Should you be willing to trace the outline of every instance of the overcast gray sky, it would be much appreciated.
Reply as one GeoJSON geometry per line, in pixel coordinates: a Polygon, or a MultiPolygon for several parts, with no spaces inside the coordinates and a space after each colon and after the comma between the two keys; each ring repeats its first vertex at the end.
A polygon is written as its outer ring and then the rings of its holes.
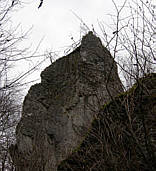
{"type": "MultiPolygon", "coordinates": [[[[73,37],[75,41],[79,39],[82,32],[82,28],[80,26],[80,21],[72,12],[72,11],[78,15],[88,25],[91,30],[92,28],[92,23],[97,32],[100,34],[98,24],[98,20],[104,22],[108,24],[110,17],[106,14],[112,14],[114,10],[113,4],[111,0],[44,0],[41,8],[39,9],[37,8],[41,0],[24,0],[27,2],[22,9],[15,13],[13,19],[13,23],[16,24],[21,23],[22,29],[27,30],[33,26],[32,31],[29,37],[29,42],[33,43],[34,47],[44,36],[44,39],[40,47],[42,52],[46,50],[60,50],[61,47],[67,46],[73,43],[70,37],[73,37]]],[[[118,5],[125,0],[114,0],[118,5]]]]}

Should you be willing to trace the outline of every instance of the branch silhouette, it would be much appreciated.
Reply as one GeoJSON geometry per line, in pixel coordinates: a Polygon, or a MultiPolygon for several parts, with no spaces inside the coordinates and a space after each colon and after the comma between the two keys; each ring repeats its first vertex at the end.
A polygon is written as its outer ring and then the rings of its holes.
{"type": "Polygon", "coordinates": [[[38,9],[42,6],[43,2],[43,0],[40,0],[40,5],[39,3],[38,9]]]}

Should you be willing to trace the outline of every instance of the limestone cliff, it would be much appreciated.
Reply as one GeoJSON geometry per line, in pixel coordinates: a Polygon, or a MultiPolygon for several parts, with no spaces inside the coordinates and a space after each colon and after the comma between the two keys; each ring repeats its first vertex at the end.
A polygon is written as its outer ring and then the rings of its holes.
{"type": "Polygon", "coordinates": [[[102,44],[99,38],[95,36],[91,31],[87,35],[82,38],[81,45],[70,54],[59,59],[44,70],[41,74],[41,83],[31,87],[23,103],[23,108],[22,117],[17,127],[16,132],[17,144],[12,146],[10,149],[12,158],[17,171],[55,171],[60,163],[71,155],[76,148],[80,145],[86,136],[91,126],[92,121],[96,118],[100,107],[101,106],[123,91],[121,82],[118,76],[117,65],[107,49],[102,44]]]}

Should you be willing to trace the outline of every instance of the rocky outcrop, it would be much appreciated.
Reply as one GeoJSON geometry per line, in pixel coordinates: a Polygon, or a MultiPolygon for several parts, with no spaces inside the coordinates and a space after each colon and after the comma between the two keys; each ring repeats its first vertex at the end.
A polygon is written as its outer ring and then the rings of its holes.
{"type": "Polygon", "coordinates": [[[138,80],[136,84],[129,90],[125,92],[114,98],[114,100],[104,105],[101,109],[96,119],[92,123],[91,129],[82,143],[77,150],[75,150],[71,156],[60,164],[57,171],[81,171],[79,170],[88,171],[92,170],[95,171],[138,171],[156,171],[156,74],[153,73],[143,78],[138,80]]]}
{"type": "Polygon", "coordinates": [[[23,103],[23,108],[22,117],[16,129],[17,144],[10,147],[10,152],[17,171],[55,171],[60,163],[71,155],[76,148],[80,145],[86,136],[91,126],[92,121],[96,118],[99,111],[99,107],[110,100],[119,93],[123,92],[122,85],[118,76],[117,65],[107,49],[102,44],[99,38],[95,36],[91,31],[87,35],[82,38],[81,45],[70,54],[59,59],[44,70],[41,74],[41,83],[31,87],[23,103]]]}

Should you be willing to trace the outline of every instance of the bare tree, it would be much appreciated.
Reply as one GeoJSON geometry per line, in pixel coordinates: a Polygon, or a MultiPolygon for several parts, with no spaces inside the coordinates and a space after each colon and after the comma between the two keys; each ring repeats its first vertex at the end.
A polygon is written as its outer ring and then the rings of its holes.
{"type": "Polygon", "coordinates": [[[112,1],[115,7],[116,11],[116,15],[110,15],[112,19],[114,26],[110,28],[110,32],[112,32],[114,36],[108,36],[107,31],[106,33],[105,27],[102,22],[99,24],[103,33],[104,37],[103,36],[107,48],[111,51],[119,66],[126,83],[124,84],[127,86],[131,86],[138,78],[142,77],[151,72],[155,71],[156,57],[155,59],[156,53],[156,48],[155,50],[156,43],[155,39],[156,33],[155,35],[156,17],[156,6],[152,2],[152,0],[146,1],[141,0],[137,1],[131,1],[125,0],[122,6],[120,7],[113,1],[112,1]]]}
{"type": "Polygon", "coordinates": [[[0,168],[4,171],[6,168],[11,169],[13,166],[10,160],[9,153],[9,147],[15,140],[15,127],[20,116],[20,111],[21,107],[20,106],[20,102],[17,101],[18,98],[21,99],[18,97],[17,96],[17,92],[14,93],[12,89],[11,91],[1,91],[0,96],[0,157],[0,168]]]}
{"type": "Polygon", "coordinates": [[[12,27],[10,18],[13,12],[19,9],[21,1],[17,0],[0,0],[0,170],[4,171],[5,170],[14,170],[12,162],[10,158],[8,149],[11,144],[15,142],[15,128],[20,117],[21,105],[21,95],[20,91],[22,86],[26,84],[23,80],[31,74],[42,63],[45,59],[44,55],[36,55],[39,45],[37,47],[31,54],[27,52],[29,49],[27,47],[20,49],[18,45],[23,41],[29,32],[24,33],[20,34],[18,30],[20,26],[12,27]],[[31,62],[35,64],[31,67],[24,71],[21,69],[22,72],[19,75],[16,71],[16,67],[19,66],[19,62],[23,65],[22,61],[25,64],[31,62]],[[37,62],[34,62],[37,57],[37,62]]]}

